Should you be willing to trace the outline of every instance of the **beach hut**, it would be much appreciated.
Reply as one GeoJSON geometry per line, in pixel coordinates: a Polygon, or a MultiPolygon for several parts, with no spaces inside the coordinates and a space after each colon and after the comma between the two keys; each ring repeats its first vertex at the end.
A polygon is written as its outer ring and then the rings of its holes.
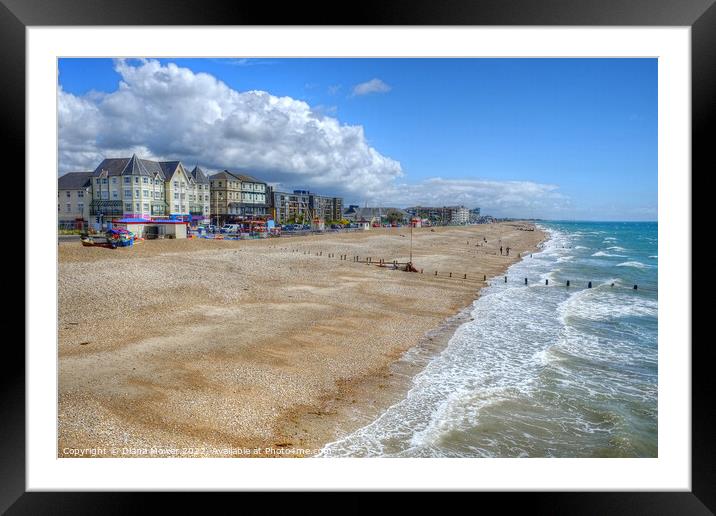
{"type": "Polygon", "coordinates": [[[132,233],[139,238],[144,238],[145,229],[148,224],[152,224],[151,219],[126,217],[126,218],[112,220],[112,226],[120,229],[124,229],[132,233]]]}

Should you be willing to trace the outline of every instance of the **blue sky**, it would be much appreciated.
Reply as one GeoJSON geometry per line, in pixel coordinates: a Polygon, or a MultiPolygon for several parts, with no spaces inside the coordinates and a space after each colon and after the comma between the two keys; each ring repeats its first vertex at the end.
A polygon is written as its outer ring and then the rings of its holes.
{"type": "Polygon", "coordinates": [[[245,170],[289,190],[294,186],[343,195],[347,201],[370,205],[451,204],[459,202],[499,216],[595,220],[656,220],[657,205],[657,59],[268,59],[164,59],[158,60],[60,59],[60,172],[95,168],[100,156],[132,151],[157,158],[192,160],[209,169],[245,170]],[[142,130],[130,128],[141,115],[142,130]],[[262,97],[246,94],[253,90],[267,93],[262,97]],[[202,149],[196,141],[211,142],[202,149]]]}

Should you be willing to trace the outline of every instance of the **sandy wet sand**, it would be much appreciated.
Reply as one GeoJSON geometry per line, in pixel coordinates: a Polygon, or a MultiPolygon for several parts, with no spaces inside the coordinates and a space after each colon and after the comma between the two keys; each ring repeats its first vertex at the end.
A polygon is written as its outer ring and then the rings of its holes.
{"type": "Polygon", "coordinates": [[[410,379],[429,356],[444,346],[455,326],[469,316],[460,312],[477,297],[485,276],[498,276],[523,253],[531,252],[545,235],[524,222],[413,230],[413,262],[423,273],[409,273],[353,262],[352,257],[406,261],[409,254],[410,228],[375,229],[367,232],[245,241],[170,240],[145,242],[125,249],[84,248],[77,242],[59,243],[59,365],[58,456],[73,456],[73,449],[101,448],[100,456],[201,456],[308,456],[325,443],[364,424],[404,393],[410,379]],[[424,362],[397,360],[410,348],[419,349],[424,362]],[[499,256],[500,244],[511,247],[510,256],[499,256]]]}

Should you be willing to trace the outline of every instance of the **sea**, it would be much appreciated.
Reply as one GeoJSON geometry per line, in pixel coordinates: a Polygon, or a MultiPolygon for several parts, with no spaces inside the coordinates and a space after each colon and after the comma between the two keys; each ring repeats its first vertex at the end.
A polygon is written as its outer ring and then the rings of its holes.
{"type": "MultiPolygon", "coordinates": [[[[318,457],[657,457],[658,316],[658,229],[657,222],[542,222],[537,225],[550,235],[540,248],[510,267],[504,276],[491,279],[471,308],[471,320],[461,325],[441,352],[430,357],[404,397],[367,425],[324,446],[318,457]]],[[[409,352],[402,360],[412,360],[409,352]]]]}

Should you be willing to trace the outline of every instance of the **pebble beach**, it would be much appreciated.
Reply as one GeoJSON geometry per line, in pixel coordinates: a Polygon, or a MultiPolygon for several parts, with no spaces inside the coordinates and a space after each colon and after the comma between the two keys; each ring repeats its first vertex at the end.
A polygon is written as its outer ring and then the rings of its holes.
{"type": "Polygon", "coordinates": [[[461,227],[415,228],[412,233],[412,262],[421,274],[376,266],[378,260],[407,262],[410,254],[411,228],[378,228],[368,231],[239,241],[161,240],[142,242],[130,248],[115,249],[83,247],[77,242],[58,243],[58,457],[86,456],[80,450],[95,450],[92,456],[295,457],[312,456],[325,444],[363,425],[405,392],[414,371],[394,367],[404,353],[419,344],[432,353],[443,348],[488,279],[499,276],[523,255],[534,251],[546,235],[529,223],[509,222],[461,227]],[[510,247],[510,256],[500,255],[499,246],[510,247]]]}

